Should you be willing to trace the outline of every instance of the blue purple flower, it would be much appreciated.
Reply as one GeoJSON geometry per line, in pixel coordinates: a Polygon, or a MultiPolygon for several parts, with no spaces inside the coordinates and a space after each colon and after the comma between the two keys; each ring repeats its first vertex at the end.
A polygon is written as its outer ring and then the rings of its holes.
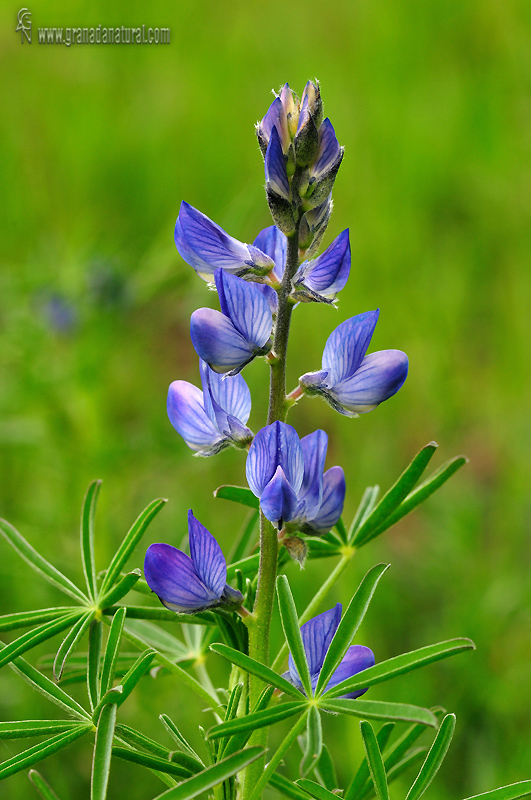
{"type": "Polygon", "coordinates": [[[348,416],[354,416],[371,411],[378,405],[395,394],[402,386],[407,376],[408,368],[408,357],[400,350],[385,350],[366,355],[380,312],[376,310],[358,315],[345,321],[334,330],[327,341],[322,357],[322,371],[304,374],[299,380],[301,386],[307,394],[321,395],[339,412],[348,416]]]}
{"type": "Polygon", "coordinates": [[[173,381],[168,390],[167,409],[171,424],[183,438],[188,446],[199,455],[207,456],[215,454],[229,445],[245,446],[252,440],[253,434],[246,425],[251,409],[251,397],[249,389],[241,375],[225,378],[214,372],[204,361],[200,360],[200,373],[203,390],[183,380],[173,381]]]}
{"type": "Polygon", "coordinates": [[[247,480],[252,491],[260,500],[260,508],[268,520],[281,530],[287,522],[287,531],[300,530],[305,533],[321,533],[330,529],[338,520],[342,511],[345,493],[344,471],[339,467],[335,467],[323,474],[328,438],[324,431],[318,430],[300,440],[294,428],[286,423],[278,421],[262,429],[257,433],[249,450],[246,467],[247,480]]]}
{"type": "Polygon", "coordinates": [[[156,593],[164,606],[173,611],[180,613],[193,613],[218,606],[240,606],[243,598],[240,592],[229,586],[226,582],[227,573],[226,562],[220,547],[216,540],[210,533],[194,516],[190,509],[188,517],[190,556],[170,545],[162,543],[153,544],[147,549],[144,565],[144,576],[152,591],[156,593]]]}
{"type": "Polygon", "coordinates": [[[220,300],[221,312],[208,308],[201,308],[192,313],[190,331],[193,345],[198,355],[217,373],[236,374],[256,356],[266,354],[270,348],[270,339],[273,323],[271,310],[268,300],[256,285],[228,273],[221,269],[217,269],[214,274],[216,286],[220,300]]]}
{"type": "Polygon", "coordinates": [[[260,275],[268,274],[273,265],[269,258],[253,245],[245,244],[228,235],[224,230],[205,215],[187,203],[182,201],[175,228],[175,241],[178,252],[185,261],[192,266],[203,279],[211,282],[216,269],[221,268],[230,273],[240,276],[249,273],[260,275]]]}
{"type": "MultiPolygon", "coordinates": [[[[339,602],[335,607],[311,619],[301,626],[301,634],[309,668],[312,689],[315,690],[326,655],[340,622],[342,611],[342,606],[339,602]]],[[[332,675],[325,689],[327,691],[345,680],[374,665],[375,661],[374,654],[370,648],[359,645],[350,646],[340,664],[332,675]]],[[[290,652],[289,661],[289,669],[283,676],[303,692],[302,684],[290,652]]],[[[365,693],[368,689],[361,689],[344,695],[344,697],[354,699],[365,693]]]]}

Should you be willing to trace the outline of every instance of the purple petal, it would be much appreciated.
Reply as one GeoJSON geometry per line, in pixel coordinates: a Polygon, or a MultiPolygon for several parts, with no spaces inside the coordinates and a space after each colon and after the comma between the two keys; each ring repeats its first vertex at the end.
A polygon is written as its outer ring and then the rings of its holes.
{"type": "Polygon", "coordinates": [[[197,451],[208,450],[223,438],[219,431],[205,411],[203,401],[203,392],[188,382],[179,380],[172,382],[168,390],[167,405],[167,410],[170,422],[191,449],[197,451]]]}
{"type": "Polygon", "coordinates": [[[319,129],[319,148],[317,158],[312,170],[312,178],[317,181],[330,169],[334,166],[341,154],[341,149],[337,140],[334,129],[329,119],[327,117],[322,123],[319,129]]]}
{"type": "Polygon", "coordinates": [[[301,439],[301,445],[303,453],[304,469],[303,481],[298,496],[297,519],[301,520],[305,519],[312,520],[321,505],[323,486],[323,474],[328,442],[328,436],[324,431],[318,430],[301,439]]]}
{"type": "Polygon", "coordinates": [[[253,244],[273,260],[275,266],[273,271],[278,280],[281,281],[283,276],[286,258],[287,246],[287,237],[274,225],[261,231],[256,238],[253,244]]]}
{"type": "Polygon", "coordinates": [[[300,266],[295,279],[295,284],[302,284],[314,292],[324,297],[334,298],[337,294],[346,284],[350,271],[351,259],[348,229],[341,233],[327,249],[315,260],[305,262],[300,266]]]}
{"type": "Polygon", "coordinates": [[[379,309],[358,315],[347,320],[338,326],[332,333],[328,339],[323,353],[322,368],[330,371],[326,382],[329,388],[335,387],[336,384],[349,378],[354,374],[360,365],[371,340],[379,315],[379,309]]]}
{"type": "Polygon", "coordinates": [[[220,597],[226,582],[227,569],[225,559],[219,545],[214,537],[194,516],[190,509],[188,515],[189,540],[191,557],[196,574],[214,596],[220,597]]]}
{"type": "Polygon", "coordinates": [[[228,423],[228,414],[245,424],[248,420],[251,409],[251,395],[245,380],[239,375],[231,377],[222,377],[209,368],[205,361],[200,361],[200,371],[203,388],[204,408],[210,419],[216,426],[220,432],[226,431],[228,423]]]}
{"type": "Polygon", "coordinates": [[[189,264],[203,277],[208,280],[216,268],[222,268],[231,272],[238,272],[245,268],[254,266],[262,268],[269,263],[266,256],[258,251],[251,253],[247,245],[230,236],[219,226],[199,211],[183,201],[181,206],[175,229],[175,243],[182,258],[189,264]]]}
{"type": "MultiPolygon", "coordinates": [[[[318,676],[321,669],[327,652],[341,619],[342,606],[339,602],[335,607],[311,619],[301,627],[301,633],[313,686],[317,683],[318,676]]],[[[290,653],[289,658],[289,671],[295,685],[300,686],[300,680],[290,653]]]]}
{"type": "Polygon", "coordinates": [[[246,475],[250,488],[257,497],[261,496],[264,489],[273,477],[279,465],[281,466],[284,474],[296,494],[299,492],[303,478],[304,469],[302,449],[298,435],[293,427],[285,423],[277,421],[263,428],[257,433],[249,450],[246,465],[246,475]]]}
{"type": "MultiPolygon", "coordinates": [[[[286,111],[282,99],[283,93],[280,97],[276,97],[259,125],[259,130],[262,136],[268,141],[271,139],[272,131],[276,130],[282,144],[287,148],[289,144],[290,140],[287,123],[286,111]]],[[[285,96],[287,101],[287,93],[285,96]]]]}
{"type": "Polygon", "coordinates": [[[297,506],[297,496],[287,479],[281,466],[278,466],[273,477],[265,487],[260,498],[260,507],[266,518],[279,528],[281,528],[283,523],[291,520],[295,513],[297,506]]]}
{"type": "Polygon", "coordinates": [[[272,314],[276,314],[278,310],[278,296],[276,291],[271,286],[264,284],[256,283],[255,285],[260,291],[266,299],[269,305],[272,314]]]}
{"type": "Polygon", "coordinates": [[[307,124],[311,118],[309,106],[309,99],[306,90],[303,94],[301,106],[299,116],[297,128],[297,133],[299,133],[303,126],[307,124]]]}
{"type": "MultiPolygon", "coordinates": [[[[367,669],[375,664],[375,658],[371,649],[367,647],[359,645],[352,645],[349,649],[328,683],[325,691],[332,688],[341,682],[367,669]]],[[[367,687],[344,695],[344,697],[354,699],[367,692],[367,687]]]]}
{"type": "Polygon", "coordinates": [[[363,359],[359,368],[353,376],[337,384],[330,390],[330,394],[343,406],[348,410],[357,414],[369,412],[382,402],[394,395],[402,386],[407,376],[408,370],[408,358],[404,352],[397,350],[384,350],[370,354],[363,359]]]}
{"type": "Polygon", "coordinates": [[[311,521],[311,527],[320,532],[329,531],[337,522],[342,514],[346,490],[345,478],[343,469],[336,465],[325,472],[323,478],[323,488],[321,505],[317,513],[311,521]]]}
{"type": "Polygon", "coordinates": [[[277,194],[287,200],[291,200],[291,192],[287,174],[282,145],[278,134],[276,128],[273,129],[265,157],[265,175],[267,187],[271,189],[277,194]]]}
{"type": "Polygon", "coordinates": [[[146,552],[144,567],[144,576],[149,586],[159,597],[163,604],[172,610],[179,612],[192,612],[213,604],[219,598],[216,594],[211,592],[198,577],[195,571],[192,560],[184,553],[171,545],[161,543],[151,545],[146,552]]]}
{"type": "Polygon", "coordinates": [[[193,345],[196,352],[215,372],[224,373],[242,367],[252,358],[254,349],[236,329],[228,317],[217,311],[209,308],[199,308],[191,316],[190,332],[193,345]]]}
{"type": "Polygon", "coordinates": [[[271,309],[267,299],[254,283],[250,283],[240,278],[226,273],[218,269],[215,273],[215,280],[220,300],[221,308],[224,315],[229,318],[235,328],[250,346],[252,351],[261,349],[266,344],[270,337],[273,323],[271,309]]]}

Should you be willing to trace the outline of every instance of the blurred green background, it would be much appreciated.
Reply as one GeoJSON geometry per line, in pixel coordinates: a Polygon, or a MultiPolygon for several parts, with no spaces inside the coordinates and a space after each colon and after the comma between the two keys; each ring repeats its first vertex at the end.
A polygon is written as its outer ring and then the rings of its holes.
{"type": "MultiPolygon", "coordinates": [[[[197,361],[187,332],[191,311],[216,300],[174,250],[173,228],[181,200],[186,199],[244,242],[270,223],[263,191],[263,166],[252,128],[271,102],[270,90],[287,81],[300,93],[308,77],[320,79],[326,109],[347,152],[334,189],[335,209],[324,245],[349,226],[353,258],[351,278],[337,309],[305,305],[295,313],[288,371],[293,387],[299,374],[318,367],[325,338],[342,320],[378,306],[382,311],[371,349],[401,348],[410,356],[410,375],[399,395],[357,421],[342,418],[318,400],[303,400],[289,419],[302,435],[322,426],[331,436],[327,465],[343,464],[349,486],[345,517],[349,522],[366,485],[389,486],[421,446],[433,438],[441,444],[433,465],[464,452],[471,463],[420,510],[360,552],[329,600],[346,602],[367,568],[382,560],[391,562],[358,639],[374,649],[377,660],[456,635],[472,636],[478,650],[370,690],[374,698],[443,705],[458,715],[457,735],[437,783],[430,790],[433,800],[453,800],[530,777],[529,564],[531,555],[529,474],[531,251],[531,6],[523,0],[398,0],[248,4],[232,1],[164,4],[56,2],[32,2],[34,44],[22,44],[15,31],[17,6],[0,6],[2,218],[0,293],[0,513],[69,575],[79,580],[78,515],[85,488],[95,476],[105,479],[97,519],[97,558],[102,568],[138,512],[156,495],[170,498],[145,540],[181,543],[190,506],[227,549],[245,514],[211,497],[219,483],[244,481],[243,457],[235,450],[207,460],[194,458],[165,418],[166,386],[177,377],[198,383],[197,361]],[[98,25],[171,26],[170,46],[38,46],[36,28],[41,25],[98,25]]],[[[139,716],[147,733],[164,738],[157,716],[169,712],[200,742],[190,693],[173,679],[160,677],[121,710],[123,722],[139,716]]],[[[59,604],[61,599],[4,544],[0,560],[3,613],[59,604]]],[[[87,796],[91,751],[85,741],[41,766],[64,800],[87,796]]],[[[55,713],[7,669],[0,674],[1,719],[45,717],[55,713]]],[[[339,718],[327,720],[326,733],[345,785],[361,753],[357,722],[339,718]]],[[[137,767],[115,764],[110,796],[144,800],[163,790],[157,779],[137,767]]],[[[322,562],[287,569],[301,607],[333,565],[322,562]]],[[[261,360],[244,371],[253,394],[252,428],[263,425],[267,400],[267,368],[261,360]]],[[[32,792],[24,772],[2,785],[2,797],[27,798],[32,792]]],[[[1,744],[3,760],[18,750],[8,741],[1,744]]],[[[143,550],[130,563],[142,566],[143,550]]]]}

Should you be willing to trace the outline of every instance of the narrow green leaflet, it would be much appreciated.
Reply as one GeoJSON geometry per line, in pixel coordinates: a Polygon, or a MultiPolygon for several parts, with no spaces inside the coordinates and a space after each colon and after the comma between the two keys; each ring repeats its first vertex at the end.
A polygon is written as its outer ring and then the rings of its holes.
{"type": "Polygon", "coordinates": [[[318,710],[315,706],[311,706],[307,716],[306,735],[306,745],[304,755],[301,764],[301,775],[305,778],[313,771],[321,755],[323,745],[322,728],[320,714],[318,710]]]}
{"type": "Polygon", "coordinates": [[[247,506],[254,509],[259,509],[259,499],[253,494],[251,490],[246,487],[242,487],[229,485],[224,485],[217,488],[213,493],[215,498],[224,499],[247,506]]]}
{"type": "Polygon", "coordinates": [[[166,730],[182,750],[204,766],[201,760],[195,751],[188,742],[168,715],[162,713],[159,718],[166,730]]]}
{"type": "Polygon", "coordinates": [[[24,720],[22,721],[16,721],[0,722],[0,740],[27,738],[34,736],[44,736],[44,735],[61,733],[79,728],[79,726],[86,727],[86,723],[75,722],[71,720],[24,720]]]}
{"type": "Polygon", "coordinates": [[[292,727],[271,758],[254,787],[249,797],[249,800],[258,800],[261,796],[263,790],[290,748],[304,728],[306,721],[306,714],[303,714],[292,727]]]}
{"type": "Polygon", "coordinates": [[[467,798],[467,800],[517,800],[517,799],[531,794],[531,780],[524,781],[509,785],[477,795],[467,798]]]}
{"type": "Polygon", "coordinates": [[[32,783],[36,789],[42,800],[59,800],[58,796],[40,774],[35,770],[30,770],[29,777],[32,783]]]}
{"type": "Polygon", "coordinates": [[[63,710],[80,719],[90,721],[90,717],[83,708],[60,687],[55,683],[36,669],[21,657],[17,657],[9,666],[31,686],[42,694],[49,700],[63,709],[63,710]]]}
{"type": "Polygon", "coordinates": [[[454,474],[469,461],[463,456],[459,456],[448,461],[444,464],[425,481],[409,494],[392,514],[374,532],[374,536],[377,536],[395,524],[425,500],[436,491],[454,474]]]}
{"type": "Polygon", "coordinates": [[[264,749],[257,747],[251,747],[232,755],[172,788],[157,796],[154,800],[189,800],[194,797],[221,783],[235,774],[264,754],[264,749]]]}
{"type": "Polygon", "coordinates": [[[103,695],[112,687],[121,640],[126,614],[126,609],[122,607],[118,611],[113,618],[109,632],[101,671],[100,688],[100,693],[103,695]]]}
{"type": "Polygon", "coordinates": [[[386,774],[378,742],[373,729],[369,722],[363,719],[360,723],[360,729],[362,736],[371,777],[378,800],[389,800],[389,793],[386,774]]]}
{"type": "Polygon", "coordinates": [[[138,517],[128,532],[113,558],[104,578],[101,590],[101,594],[106,593],[116,581],[126,563],[148,527],[152,521],[168,500],[162,498],[158,498],[150,503],[138,517]]]}
{"type": "Polygon", "coordinates": [[[104,706],[101,712],[98,723],[94,748],[92,768],[91,791],[91,800],[105,800],[107,795],[107,791],[114,733],[116,723],[117,709],[117,704],[109,704],[104,706]]]}
{"type": "Polygon", "coordinates": [[[339,697],[358,689],[368,687],[442,659],[475,648],[474,643],[468,638],[456,638],[425,647],[394,657],[367,669],[348,679],[343,681],[325,693],[324,697],[329,698],[339,697]]]}
{"type": "Polygon", "coordinates": [[[124,575],[113,587],[107,594],[103,596],[100,602],[100,607],[105,608],[111,606],[117,602],[123,597],[127,595],[135,585],[141,576],[140,569],[135,569],[132,571],[124,575]]]}
{"type": "Polygon", "coordinates": [[[130,632],[135,635],[141,636],[144,644],[158,650],[162,651],[171,656],[173,661],[181,661],[190,659],[191,655],[189,647],[178,639],[171,633],[148,621],[134,619],[133,621],[128,618],[125,627],[125,636],[130,632]]]}
{"type": "Polygon", "coordinates": [[[79,612],[68,614],[54,621],[42,624],[33,630],[22,635],[1,650],[0,655],[0,668],[18,656],[74,624],[82,613],[80,610],[79,612]]]}
{"type": "Polygon", "coordinates": [[[227,566],[227,581],[232,580],[235,576],[236,570],[240,570],[244,576],[249,575],[256,575],[259,564],[259,554],[257,553],[252,555],[231,564],[227,566]]]}
{"type": "Polygon", "coordinates": [[[379,492],[379,486],[375,485],[375,486],[366,488],[363,495],[348,532],[348,539],[349,543],[352,543],[354,536],[359,528],[375,507],[379,492]]]}
{"type": "Polygon", "coordinates": [[[156,654],[154,650],[148,650],[141,655],[123,678],[121,684],[108,690],[103,696],[95,708],[93,714],[93,719],[97,720],[102,709],[109,704],[121,705],[131,693],[141,678],[150,666],[156,654]]]}
{"type": "Polygon", "coordinates": [[[338,796],[316,782],[306,778],[296,780],[295,785],[303,789],[316,800],[337,800],[338,796]]]}
{"type": "Polygon", "coordinates": [[[428,749],[425,745],[414,749],[408,753],[406,757],[399,762],[386,773],[389,785],[412,767],[417,765],[421,761],[422,761],[428,749]]]}
{"type": "Polygon", "coordinates": [[[325,686],[326,687],[332,675],[341,662],[347,651],[353,638],[357,631],[363,619],[371,601],[378,582],[390,565],[380,564],[372,568],[363,579],[342,618],[326,654],[316,687],[317,696],[325,686]]]}
{"type": "MultiPolygon", "coordinates": [[[[242,732],[230,736],[223,740],[227,742],[224,748],[220,750],[219,757],[225,757],[244,748],[252,734],[252,730],[242,732]]],[[[252,714],[267,709],[274,693],[274,688],[268,685],[261,693],[252,710],[252,714]]]]}
{"type": "Polygon", "coordinates": [[[259,515],[258,510],[251,512],[242,530],[241,534],[237,538],[232,548],[228,558],[228,563],[235,562],[243,558],[247,553],[252,536],[257,526],[259,515]]]}
{"type": "MultiPolygon", "coordinates": [[[[295,783],[279,773],[273,773],[270,778],[269,784],[279,792],[292,799],[293,800],[308,800],[308,795],[306,791],[304,791],[295,783]]],[[[337,800],[338,796],[336,795],[331,795],[337,800]]],[[[327,800],[331,800],[331,798],[327,798],[327,800]]]]}
{"type": "Polygon", "coordinates": [[[46,741],[34,746],[11,758],[5,761],[0,764],[0,781],[41,761],[59,751],[84,735],[92,729],[92,725],[78,725],[76,728],[70,731],[56,735],[46,741]]]}
{"type": "Polygon", "coordinates": [[[282,624],[286,640],[289,648],[296,668],[307,697],[312,697],[313,693],[307,659],[303,644],[299,625],[297,612],[287,578],[283,575],[277,576],[277,591],[278,601],[282,624]]]}
{"type": "Polygon", "coordinates": [[[59,681],[62,675],[68,657],[75,647],[93,619],[94,612],[90,611],[82,616],[73,626],[61,644],[57,652],[53,665],[53,672],[55,680],[59,681]]]}
{"type": "Polygon", "coordinates": [[[129,748],[114,746],[112,749],[112,755],[126,761],[181,778],[188,778],[192,772],[181,765],[160,757],[140,752],[129,748]]]}
{"type": "Polygon", "coordinates": [[[87,686],[90,704],[93,710],[98,705],[100,698],[100,688],[99,679],[100,661],[102,641],[102,625],[101,621],[94,619],[89,628],[87,667],[87,686]]]}
{"type": "Polygon", "coordinates": [[[115,734],[128,744],[135,748],[141,748],[153,754],[165,759],[169,760],[171,753],[169,749],[129,726],[122,723],[117,723],[115,727],[115,734]]]}
{"type": "Polygon", "coordinates": [[[7,615],[0,616],[0,631],[4,631],[15,630],[22,627],[27,627],[42,623],[48,622],[71,613],[79,611],[78,607],[55,607],[57,608],[42,609],[29,612],[19,612],[7,615]]]}
{"type": "MultiPolygon", "coordinates": [[[[369,788],[372,788],[371,778],[367,756],[362,761],[357,771],[346,790],[344,796],[344,800],[353,800],[361,796],[362,791],[369,781],[369,788]]],[[[394,721],[383,725],[377,735],[378,746],[381,753],[384,751],[389,738],[395,726],[394,721]]],[[[425,730],[424,725],[421,730],[425,730]]]]}
{"type": "Polygon", "coordinates": [[[416,779],[408,793],[406,800],[418,800],[424,793],[433,780],[441,765],[445,757],[451,742],[455,728],[456,718],[454,714],[448,714],[444,718],[437,734],[416,779]]]}
{"type": "Polygon", "coordinates": [[[330,700],[323,698],[319,705],[324,709],[337,713],[350,715],[367,719],[379,719],[393,721],[415,722],[430,726],[437,727],[437,719],[432,712],[427,709],[413,705],[381,701],[353,699],[336,699],[330,700]]]}
{"type": "Polygon", "coordinates": [[[343,544],[348,544],[348,535],[345,524],[341,516],[334,526],[343,544]]]}
{"type": "Polygon", "coordinates": [[[323,744],[321,756],[315,770],[315,775],[321,780],[325,787],[332,791],[338,787],[338,783],[334,763],[327,745],[323,744]]]}
{"type": "Polygon", "coordinates": [[[407,729],[399,738],[395,740],[391,746],[384,751],[384,762],[388,775],[393,767],[399,763],[408,751],[425,731],[425,726],[421,724],[416,724],[407,729]]]}
{"type": "MultiPolygon", "coordinates": [[[[161,607],[136,606],[126,605],[128,621],[132,619],[161,621],[172,623],[182,623],[194,625],[217,625],[216,616],[211,612],[201,612],[194,614],[180,614],[161,607]]],[[[103,613],[107,616],[113,616],[121,605],[104,608],[103,613]]],[[[136,585],[132,588],[136,589],[136,585]]]]}
{"type": "Polygon", "coordinates": [[[221,723],[210,728],[207,733],[208,740],[220,738],[224,736],[256,729],[274,724],[278,722],[293,716],[307,708],[307,702],[287,702],[273,708],[269,708],[226,722],[221,723]]]}
{"type": "Polygon", "coordinates": [[[364,545],[375,536],[375,531],[400,504],[407,496],[419,479],[433,455],[438,445],[432,441],[419,452],[397,481],[382,498],[376,507],[364,521],[359,528],[353,539],[353,544],[357,547],[364,545]]]}
{"type": "Polygon", "coordinates": [[[81,517],[80,539],[83,569],[87,586],[89,596],[96,601],[97,593],[96,572],[94,554],[94,520],[97,503],[102,481],[100,480],[95,480],[89,486],[83,502],[81,517]]]}
{"type": "Polygon", "coordinates": [[[247,672],[254,675],[262,680],[266,683],[270,684],[285,693],[301,699],[303,696],[301,692],[282,676],[243,653],[227,646],[221,643],[216,643],[210,646],[211,650],[247,672]]]}
{"type": "Polygon", "coordinates": [[[49,582],[78,602],[84,605],[89,605],[89,599],[65,576],[54,567],[35,550],[10,523],[5,520],[0,519],[0,531],[11,545],[32,568],[38,572],[49,582]]]}

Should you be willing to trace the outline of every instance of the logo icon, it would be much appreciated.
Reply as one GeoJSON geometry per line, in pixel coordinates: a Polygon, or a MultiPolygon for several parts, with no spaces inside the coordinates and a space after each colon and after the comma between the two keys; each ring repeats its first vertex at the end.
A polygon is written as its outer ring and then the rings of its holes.
{"type": "Polygon", "coordinates": [[[21,31],[21,43],[25,42],[23,41],[25,36],[27,40],[31,44],[31,30],[32,26],[31,17],[31,12],[27,8],[23,8],[18,12],[17,19],[17,25],[16,32],[21,31]]]}

